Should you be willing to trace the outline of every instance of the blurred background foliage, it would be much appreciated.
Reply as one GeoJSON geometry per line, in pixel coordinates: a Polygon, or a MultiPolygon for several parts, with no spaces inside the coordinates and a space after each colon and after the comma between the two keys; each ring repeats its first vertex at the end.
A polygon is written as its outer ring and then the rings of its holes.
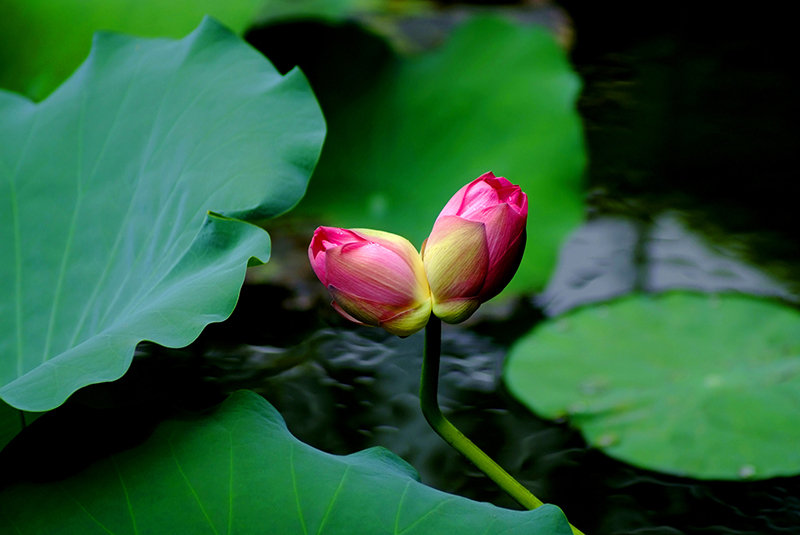
{"type": "Polygon", "coordinates": [[[149,37],[183,37],[195,28],[205,14],[210,14],[237,33],[242,32],[253,22],[264,0],[199,0],[179,0],[167,2],[126,0],[2,0],[3,15],[0,19],[0,87],[24,94],[37,101],[45,97],[68,77],[88,55],[94,31],[105,30],[149,37]]]}

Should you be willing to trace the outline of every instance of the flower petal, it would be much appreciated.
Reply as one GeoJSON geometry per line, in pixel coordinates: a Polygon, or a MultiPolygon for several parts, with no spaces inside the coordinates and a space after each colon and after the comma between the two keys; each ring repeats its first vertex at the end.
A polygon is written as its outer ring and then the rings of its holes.
{"type": "Polygon", "coordinates": [[[396,253],[407,265],[409,269],[414,275],[416,281],[415,285],[418,292],[415,297],[420,300],[426,298],[430,294],[428,282],[425,273],[421,257],[414,246],[404,237],[391,233],[369,229],[352,229],[365,239],[378,244],[396,253]]]}
{"type": "Polygon", "coordinates": [[[336,312],[346,319],[352,322],[362,325],[370,325],[358,319],[350,314],[346,311],[337,303],[335,299],[330,303],[336,312]]]}
{"type": "Polygon", "coordinates": [[[430,287],[434,305],[455,298],[468,298],[477,296],[483,285],[488,270],[489,258],[484,225],[455,216],[440,216],[435,223],[431,234],[426,242],[423,254],[423,263],[430,287]]]}
{"type": "Polygon", "coordinates": [[[518,214],[514,208],[507,204],[498,204],[483,210],[479,214],[479,220],[486,226],[486,236],[490,260],[489,271],[491,272],[498,259],[509,251],[511,244],[516,242],[521,234],[525,231],[526,218],[518,214]]]}
{"type": "Polygon", "coordinates": [[[333,286],[351,296],[393,306],[405,306],[417,300],[421,292],[417,285],[417,278],[403,258],[378,244],[369,242],[349,243],[330,250],[326,256],[326,267],[329,286],[333,286]]]}
{"type": "Polygon", "coordinates": [[[472,299],[454,299],[442,302],[438,302],[433,305],[432,310],[433,314],[440,318],[443,322],[454,324],[467,320],[479,307],[482,302],[476,298],[472,299]]]}
{"type": "Polygon", "coordinates": [[[380,326],[392,334],[403,337],[408,336],[418,331],[424,327],[429,320],[432,306],[430,298],[416,307],[408,309],[385,321],[381,322],[380,326]]]}
{"type": "Polygon", "coordinates": [[[481,302],[485,302],[500,293],[511,280],[515,274],[519,266],[524,253],[526,241],[526,232],[524,228],[522,232],[506,249],[503,254],[491,260],[492,264],[489,270],[486,280],[479,296],[481,302]]]}
{"type": "Polygon", "coordinates": [[[346,243],[355,242],[364,239],[350,230],[333,227],[327,227],[321,226],[316,229],[314,233],[308,250],[309,260],[313,270],[322,283],[326,286],[328,285],[326,265],[326,255],[328,250],[346,243]]]}
{"type": "Polygon", "coordinates": [[[331,286],[329,291],[334,300],[334,307],[343,317],[354,322],[372,326],[380,326],[392,334],[403,337],[407,336],[416,332],[426,325],[429,319],[431,311],[431,302],[430,298],[413,307],[392,307],[385,304],[351,296],[331,286]]]}
{"type": "Polygon", "coordinates": [[[393,317],[402,312],[405,308],[401,306],[392,306],[382,302],[378,302],[351,295],[333,286],[329,286],[328,289],[334,301],[346,314],[342,314],[345,318],[351,317],[362,323],[373,326],[379,326],[384,319],[393,317]]]}
{"type": "Polygon", "coordinates": [[[447,203],[438,216],[441,217],[447,215],[462,215],[464,211],[473,200],[475,193],[472,191],[476,188],[480,189],[485,180],[491,178],[496,178],[492,172],[487,172],[475,179],[471,182],[459,189],[447,203]]]}

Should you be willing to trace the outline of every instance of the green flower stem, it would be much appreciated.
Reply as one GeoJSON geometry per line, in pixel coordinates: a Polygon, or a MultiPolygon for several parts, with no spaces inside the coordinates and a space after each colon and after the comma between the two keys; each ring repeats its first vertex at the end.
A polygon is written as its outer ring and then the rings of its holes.
{"type": "MultiPolygon", "coordinates": [[[[501,467],[452,424],[442,413],[438,403],[438,383],[441,349],[441,319],[432,316],[426,327],[424,351],[420,385],[420,401],[423,414],[430,425],[444,440],[469,460],[523,507],[530,510],[540,506],[544,503],[535,496],[501,467]]],[[[574,534],[583,535],[578,529],[571,525],[574,534]]]]}

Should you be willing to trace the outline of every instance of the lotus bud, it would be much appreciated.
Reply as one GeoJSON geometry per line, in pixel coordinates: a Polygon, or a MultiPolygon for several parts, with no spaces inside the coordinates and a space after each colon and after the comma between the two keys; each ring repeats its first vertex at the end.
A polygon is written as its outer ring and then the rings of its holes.
{"type": "Polygon", "coordinates": [[[444,207],[435,222],[431,233],[422,247],[423,266],[431,289],[433,314],[449,323],[459,323],[470,317],[481,304],[495,296],[508,284],[519,266],[525,247],[528,206],[526,194],[506,179],[487,172],[459,190],[444,207]]]}
{"type": "Polygon", "coordinates": [[[393,334],[403,337],[415,333],[427,324],[431,311],[431,300],[429,287],[419,253],[409,241],[399,235],[368,229],[345,229],[329,227],[318,227],[314,233],[308,252],[311,265],[316,275],[329,291],[333,300],[333,306],[342,316],[357,323],[381,327],[393,334]]]}

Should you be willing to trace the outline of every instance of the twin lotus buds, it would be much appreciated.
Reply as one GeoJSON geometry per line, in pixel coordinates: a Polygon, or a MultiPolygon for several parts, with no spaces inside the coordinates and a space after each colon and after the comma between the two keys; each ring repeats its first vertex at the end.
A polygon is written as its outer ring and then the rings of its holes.
{"type": "Polygon", "coordinates": [[[518,268],[525,246],[528,207],[526,194],[503,177],[496,177],[489,171],[459,190],[444,207],[435,222],[431,234],[423,244],[421,254],[404,237],[375,230],[319,227],[315,232],[308,250],[312,268],[333,297],[333,306],[341,315],[355,322],[381,327],[393,334],[406,337],[424,327],[432,313],[447,323],[459,323],[470,317],[481,304],[499,293],[509,282],[518,268]]]}

